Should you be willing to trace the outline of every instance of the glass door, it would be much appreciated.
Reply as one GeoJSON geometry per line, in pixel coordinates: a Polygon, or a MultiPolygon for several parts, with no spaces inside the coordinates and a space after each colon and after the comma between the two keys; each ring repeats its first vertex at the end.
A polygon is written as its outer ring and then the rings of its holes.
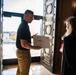
{"type": "MultiPolygon", "coordinates": [[[[15,29],[16,30],[18,26],[21,21],[21,19],[22,15],[26,9],[29,9],[35,12],[33,13],[36,15],[38,15],[38,20],[34,20],[31,24],[30,26],[29,24],[32,35],[36,33],[41,34],[42,20],[43,19],[39,19],[39,16],[43,16],[43,0],[36,0],[38,1],[34,0],[30,1],[31,0],[6,0],[8,1],[4,0],[4,12],[9,12],[9,14],[7,13],[5,13],[6,17],[5,15],[4,18],[3,23],[4,21],[3,26],[4,24],[3,29],[4,36],[3,34],[4,37],[2,38],[4,39],[3,44],[4,42],[3,48],[4,50],[3,55],[3,59],[9,58],[7,59],[13,58],[11,59],[16,58],[15,51],[16,49],[15,44],[15,40],[16,36],[13,35],[16,35],[15,29]],[[10,14],[13,15],[13,13],[17,13],[12,17],[11,18],[10,14]],[[9,53],[10,52],[10,54],[8,53],[6,53],[8,49],[9,53]],[[14,5],[12,8],[11,4],[14,5]],[[22,13],[21,15],[18,13],[22,13]],[[9,45],[10,48],[8,48],[9,45]],[[12,49],[13,52],[11,52],[12,49]],[[35,5],[35,9],[34,7],[35,5]],[[10,45],[11,43],[11,47],[10,45]],[[10,57],[8,56],[10,55],[10,57]]],[[[36,57],[39,56],[40,58],[40,51],[37,51],[31,50],[31,55],[32,57],[36,57]]],[[[36,16],[35,18],[37,19],[36,16]]]]}
{"type": "MultiPolygon", "coordinates": [[[[17,33],[16,35],[18,27],[21,22],[21,19],[22,17],[13,16],[9,17],[5,17],[4,15],[3,20],[3,59],[13,59],[17,58],[16,55],[16,44],[15,46],[16,41],[16,37],[17,33]]],[[[37,33],[38,35],[42,35],[42,19],[38,20],[32,20],[34,21],[30,24],[29,25],[31,33],[31,36],[37,33]]],[[[31,57],[38,57],[39,56],[40,58],[40,50],[36,50],[35,52],[35,50],[31,50],[31,57]]],[[[33,44],[33,39],[31,39],[32,41],[32,46],[33,44]]],[[[17,13],[16,12],[16,14],[17,14],[17,13]]],[[[38,17],[39,17],[39,16],[38,15],[38,17]]]]}
{"type": "Polygon", "coordinates": [[[17,29],[21,21],[21,17],[17,17],[13,16],[11,17],[3,17],[3,59],[12,59],[16,58],[16,48],[15,44],[16,40],[16,35],[17,29]]]}

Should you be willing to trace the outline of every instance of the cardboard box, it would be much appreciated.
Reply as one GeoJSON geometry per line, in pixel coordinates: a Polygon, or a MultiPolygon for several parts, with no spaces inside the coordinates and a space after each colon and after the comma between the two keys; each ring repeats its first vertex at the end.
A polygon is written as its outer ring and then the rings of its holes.
{"type": "Polygon", "coordinates": [[[43,48],[50,48],[50,41],[49,37],[37,35],[33,36],[34,47],[35,46],[41,46],[43,48]]]}

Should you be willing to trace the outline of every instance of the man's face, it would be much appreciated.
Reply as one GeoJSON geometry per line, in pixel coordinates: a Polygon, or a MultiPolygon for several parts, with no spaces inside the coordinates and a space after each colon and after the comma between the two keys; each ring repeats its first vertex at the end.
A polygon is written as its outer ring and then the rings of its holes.
{"type": "Polygon", "coordinates": [[[28,23],[31,23],[34,18],[34,15],[30,13],[31,14],[27,14],[26,17],[26,19],[28,23]]]}

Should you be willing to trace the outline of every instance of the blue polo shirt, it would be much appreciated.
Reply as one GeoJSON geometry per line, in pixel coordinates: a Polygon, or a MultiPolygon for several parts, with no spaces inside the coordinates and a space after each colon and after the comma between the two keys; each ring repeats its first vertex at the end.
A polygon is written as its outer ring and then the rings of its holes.
{"type": "Polygon", "coordinates": [[[17,31],[16,46],[17,48],[21,50],[27,50],[27,49],[22,47],[20,41],[20,39],[27,40],[31,45],[31,35],[28,24],[24,19],[19,26],[18,30],[17,31]]]}

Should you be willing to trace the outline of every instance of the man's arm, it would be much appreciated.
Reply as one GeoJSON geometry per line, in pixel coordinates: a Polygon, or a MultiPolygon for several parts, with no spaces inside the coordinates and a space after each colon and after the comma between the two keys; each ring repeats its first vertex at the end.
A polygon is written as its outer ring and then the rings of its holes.
{"type": "Polygon", "coordinates": [[[29,43],[27,42],[29,41],[21,39],[20,42],[22,47],[28,49],[41,49],[41,47],[39,46],[33,46],[29,43]]]}

